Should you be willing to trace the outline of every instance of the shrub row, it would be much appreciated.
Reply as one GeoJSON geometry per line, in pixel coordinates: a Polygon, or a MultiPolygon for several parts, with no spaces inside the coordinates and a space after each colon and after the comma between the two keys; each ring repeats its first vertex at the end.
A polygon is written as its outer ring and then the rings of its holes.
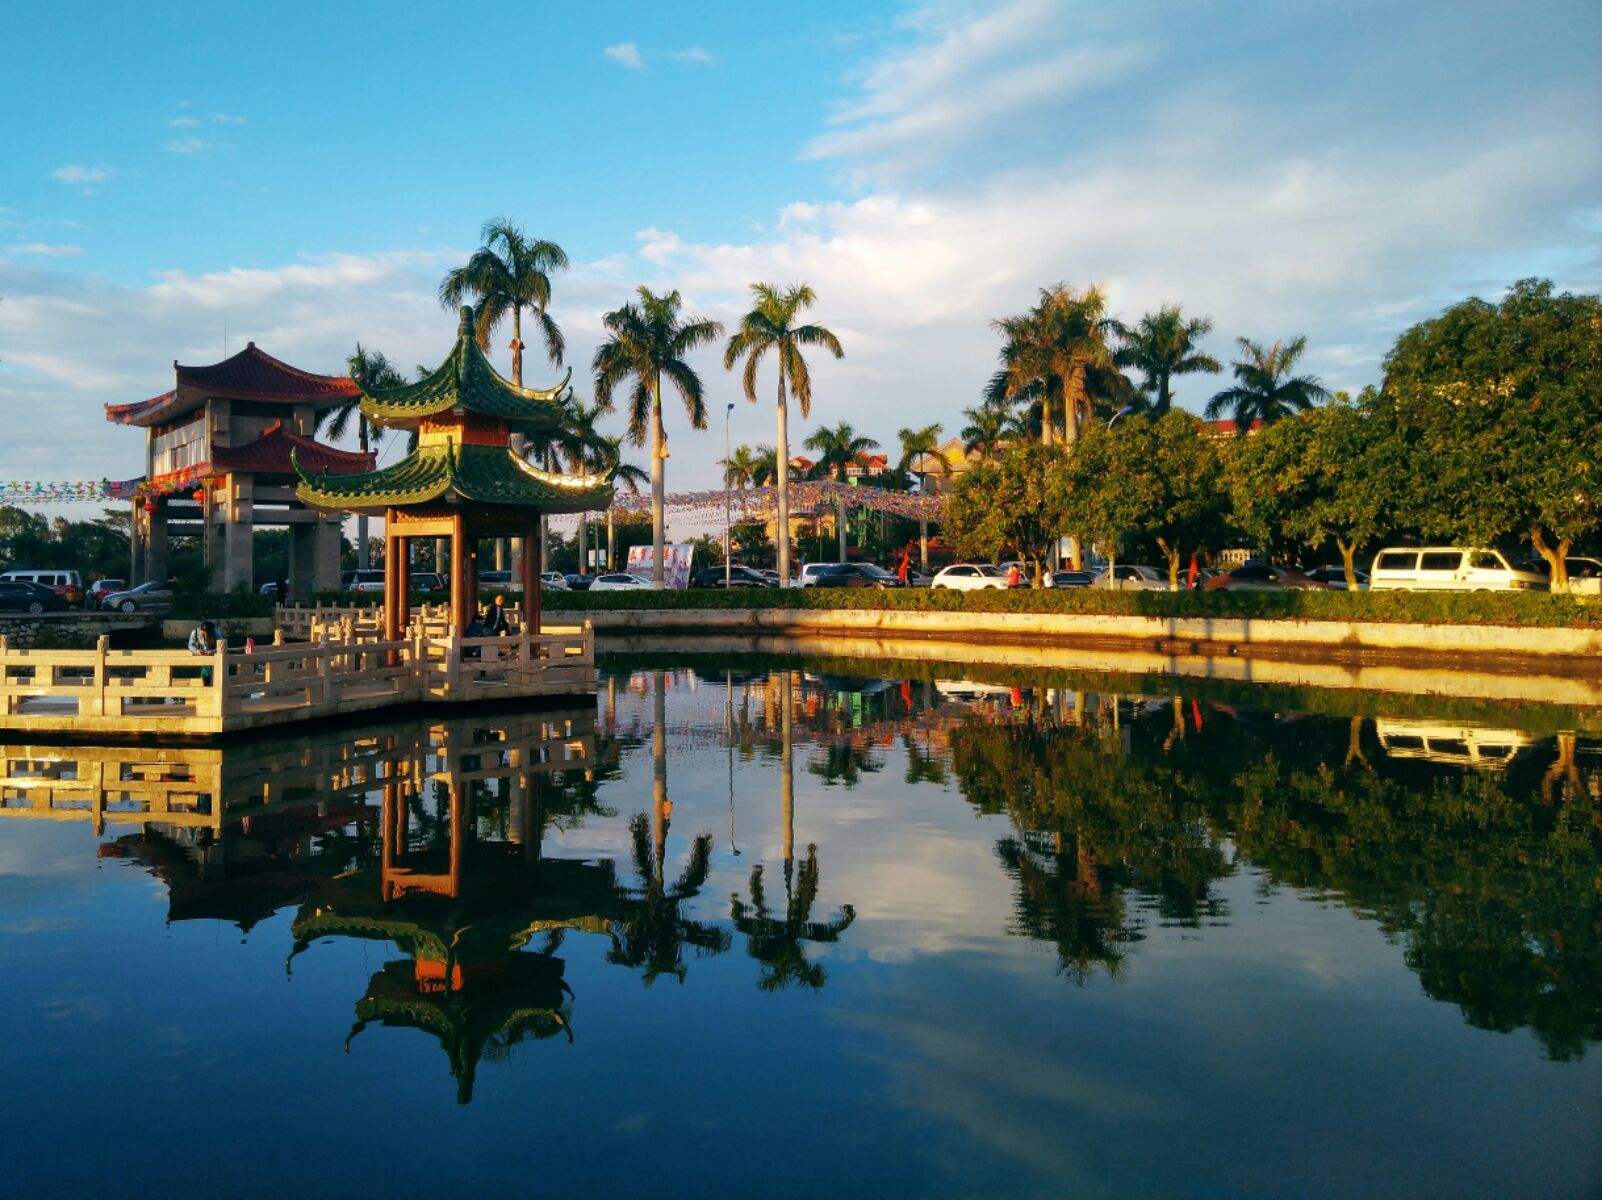
{"type": "Polygon", "coordinates": [[[695,590],[672,592],[545,592],[544,609],[555,612],[634,609],[716,610],[758,608],[1106,615],[1185,617],[1275,618],[1534,627],[1602,627],[1602,605],[1561,594],[1503,592],[1480,593],[1385,591],[1376,592],[1306,591],[1264,592],[1115,592],[1090,589],[987,591],[831,589],[795,589],[779,590],[695,590]]]}

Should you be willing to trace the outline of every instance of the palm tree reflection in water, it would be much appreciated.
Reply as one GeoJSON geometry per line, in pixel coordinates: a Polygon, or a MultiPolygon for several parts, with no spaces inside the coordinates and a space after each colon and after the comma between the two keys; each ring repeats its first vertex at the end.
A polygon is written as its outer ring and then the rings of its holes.
{"type": "Polygon", "coordinates": [[[781,727],[780,772],[785,906],[782,918],[771,915],[766,903],[762,864],[754,865],[750,878],[751,904],[742,903],[737,892],[731,896],[731,919],[736,929],[746,937],[748,954],[764,965],[757,986],[764,991],[776,991],[795,983],[814,989],[822,988],[828,977],[823,966],[808,961],[803,942],[834,943],[855,918],[854,907],[845,904],[834,918],[824,923],[809,920],[818,893],[819,871],[816,846],[811,843],[797,880],[794,862],[794,789],[793,772],[794,682],[791,672],[781,674],[780,711],[781,727]]]}

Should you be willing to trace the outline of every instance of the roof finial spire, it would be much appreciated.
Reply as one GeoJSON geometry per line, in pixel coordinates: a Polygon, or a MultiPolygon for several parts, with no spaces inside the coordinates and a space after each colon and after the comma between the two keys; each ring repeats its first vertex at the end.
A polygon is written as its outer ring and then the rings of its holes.
{"type": "Polygon", "coordinates": [[[460,315],[458,337],[472,337],[474,326],[474,311],[472,305],[462,305],[460,315]]]}

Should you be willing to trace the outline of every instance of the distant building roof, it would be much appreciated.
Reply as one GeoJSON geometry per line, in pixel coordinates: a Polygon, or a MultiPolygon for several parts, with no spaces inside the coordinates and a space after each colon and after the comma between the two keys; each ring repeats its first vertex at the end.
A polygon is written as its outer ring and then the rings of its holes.
{"type": "MultiPolygon", "coordinates": [[[[1203,428],[1205,433],[1218,437],[1233,437],[1239,433],[1239,423],[1233,419],[1203,421],[1203,428]]],[[[1247,429],[1247,434],[1256,432],[1264,427],[1265,423],[1261,418],[1251,421],[1247,429]]]]}
{"type": "Polygon", "coordinates": [[[324,407],[347,402],[360,394],[355,382],[345,376],[326,376],[303,371],[271,356],[250,342],[243,350],[218,363],[202,366],[186,366],[174,362],[176,388],[139,402],[105,405],[107,420],[124,425],[147,426],[173,418],[200,407],[209,398],[279,401],[288,404],[311,404],[324,407]]]}
{"type": "Polygon", "coordinates": [[[318,473],[347,474],[370,472],[375,469],[376,457],[371,452],[348,451],[329,446],[285,428],[282,421],[275,421],[256,439],[237,447],[211,446],[211,464],[215,471],[233,471],[292,476],[296,473],[291,460],[292,453],[304,470],[318,473]]]}

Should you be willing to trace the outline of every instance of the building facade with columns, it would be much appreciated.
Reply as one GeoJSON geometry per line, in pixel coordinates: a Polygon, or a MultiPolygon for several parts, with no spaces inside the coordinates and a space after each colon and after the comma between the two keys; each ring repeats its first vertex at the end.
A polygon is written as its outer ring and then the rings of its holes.
{"type": "Polygon", "coordinates": [[[214,590],[255,589],[254,532],[257,527],[282,527],[288,530],[288,587],[297,598],[339,586],[341,527],[339,514],[319,512],[296,497],[294,462],[331,475],[372,471],[374,455],[346,451],[315,441],[315,431],[324,412],[353,402],[361,393],[348,377],[319,375],[294,368],[251,344],[233,356],[209,366],[174,365],[176,380],[172,390],[136,403],[105,406],[108,421],[146,430],[146,475],[133,494],[131,585],[169,577],[169,540],[176,536],[198,536],[214,590]]]}

